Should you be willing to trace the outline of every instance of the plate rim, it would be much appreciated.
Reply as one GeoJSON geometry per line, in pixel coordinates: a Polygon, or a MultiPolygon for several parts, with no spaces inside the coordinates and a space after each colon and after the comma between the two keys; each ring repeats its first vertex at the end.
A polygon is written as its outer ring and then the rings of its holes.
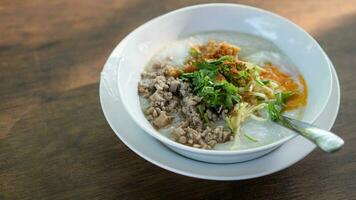
{"type": "MultiPolygon", "coordinates": [[[[242,4],[232,3],[203,3],[190,6],[182,7],[171,11],[155,17],[142,24],[136,28],[122,39],[114,49],[114,50],[109,57],[108,60],[115,55],[120,54],[131,39],[136,36],[134,35],[141,30],[146,28],[151,24],[163,18],[177,13],[196,9],[214,7],[223,8],[227,7],[243,8],[252,10],[276,17],[290,24],[295,27],[302,32],[314,43],[324,56],[328,64],[328,57],[318,42],[306,31],[301,27],[287,18],[270,11],[260,8],[252,6],[242,4]]],[[[218,151],[211,151],[203,149],[192,148],[188,146],[180,144],[159,135],[155,134],[148,128],[140,124],[133,114],[129,110],[127,106],[127,101],[121,99],[121,101],[124,106],[124,108],[133,121],[142,129],[148,134],[155,138],[166,145],[169,145],[177,149],[189,152],[190,153],[195,153],[209,155],[245,155],[243,154],[258,152],[270,149],[274,147],[278,147],[295,138],[295,135],[291,135],[278,140],[269,144],[249,149],[245,149],[236,151],[228,151],[224,150],[218,151]]],[[[332,89],[329,89],[327,97],[328,101],[323,105],[321,110],[318,113],[309,123],[315,123],[322,114],[331,98],[332,89]]],[[[329,65],[328,71],[331,75],[329,88],[332,88],[333,84],[333,71],[331,67],[333,65],[329,65]]],[[[119,98],[123,98],[125,96],[122,90],[118,89],[119,94],[119,98]]],[[[119,64],[118,68],[119,72],[122,68],[119,64]]],[[[120,84],[118,83],[118,88],[120,88],[120,84]]]]}

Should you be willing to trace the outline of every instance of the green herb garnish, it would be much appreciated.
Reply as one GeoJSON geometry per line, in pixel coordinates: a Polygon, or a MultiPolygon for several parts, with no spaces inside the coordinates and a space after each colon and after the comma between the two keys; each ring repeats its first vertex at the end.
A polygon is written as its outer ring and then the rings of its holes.
{"type": "Polygon", "coordinates": [[[267,108],[269,116],[272,121],[277,121],[279,118],[281,114],[282,108],[282,106],[276,102],[272,102],[268,104],[267,108]]]}
{"type": "Polygon", "coordinates": [[[233,74],[231,72],[231,67],[228,65],[222,64],[224,65],[220,65],[219,69],[219,73],[221,73],[227,80],[231,81],[232,77],[233,79],[233,74]]]}
{"type": "Polygon", "coordinates": [[[256,143],[257,142],[259,141],[253,137],[252,136],[247,134],[247,133],[242,134],[248,139],[251,141],[256,143]]]}
{"type": "Polygon", "coordinates": [[[225,120],[226,122],[226,127],[230,129],[233,133],[234,131],[234,130],[232,126],[231,117],[230,116],[226,116],[225,120]]]}
{"type": "Polygon", "coordinates": [[[270,119],[273,121],[277,121],[279,119],[284,106],[287,99],[295,93],[291,92],[287,91],[289,92],[282,92],[275,94],[276,98],[277,99],[273,102],[270,102],[267,107],[268,112],[269,114],[270,119]]]}
{"type": "Polygon", "coordinates": [[[196,49],[192,47],[189,49],[189,53],[191,57],[195,58],[199,56],[200,54],[200,52],[196,49]]]}
{"type": "Polygon", "coordinates": [[[234,57],[230,55],[223,55],[225,56],[221,56],[219,59],[212,61],[208,62],[211,64],[218,65],[222,64],[224,61],[234,61],[234,57]]]}
{"type": "Polygon", "coordinates": [[[261,82],[265,85],[269,84],[271,81],[269,80],[262,80],[261,82]]]}
{"type": "Polygon", "coordinates": [[[208,114],[206,113],[204,113],[203,117],[204,121],[208,124],[208,126],[212,127],[212,125],[208,117],[208,114]]]}
{"type": "Polygon", "coordinates": [[[287,99],[293,95],[295,93],[288,91],[286,92],[281,92],[276,94],[275,97],[276,95],[276,101],[279,103],[277,104],[281,104],[284,105],[287,99]]]}
{"type": "Polygon", "coordinates": [[[238,76],[240,78],[242,78],[246,80],[247,78],[248,80],[248,76],[249,76],[247,71],[243,70],[244,71],[239,71],[238,76]]]}
{"type": "Polygon", "coordinates": [[[264,86],[264,84],[260,78],[259,71],[260,70],[255,69],[254,74],[254,79],[259,85],[264,86]]]}
{"type": "MultiPolygon", "coordinates": [[[[240,102],[240,97],[238,94],[238,90],[236,86],[230,83],[225,80],[221,81],[216,81],[215,79],[218,74],[219,66],[208,62],[200,62],[194,63],[198,68],[199,70],[192,73],[183,73],[180,77],[184,82],[189,80],[192,84],[194,93],[203,98],[203,102],[205,102],[207,106],[211,107],[216,108],[222,105],[226,108],[232,108],[234,104],[240,102]]],[[[223,60],[230,59],[231,56],[225,56],[223,60]]]]}

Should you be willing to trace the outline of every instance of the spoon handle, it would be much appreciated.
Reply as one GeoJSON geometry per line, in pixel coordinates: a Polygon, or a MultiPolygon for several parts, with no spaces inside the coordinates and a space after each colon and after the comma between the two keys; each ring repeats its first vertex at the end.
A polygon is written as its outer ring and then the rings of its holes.
{"type": "Polygon", "coordinates": [[[280,117],[276,122],[281,125],[295,131],[296,132],[308,139],[314,143],[324,151],[327,152],[334,152],[338,150],[343,146],[344,142],[342,138],[333,133],[319,128],[307,123],[287,117],[283,116],[280,116],[280,117]]]}

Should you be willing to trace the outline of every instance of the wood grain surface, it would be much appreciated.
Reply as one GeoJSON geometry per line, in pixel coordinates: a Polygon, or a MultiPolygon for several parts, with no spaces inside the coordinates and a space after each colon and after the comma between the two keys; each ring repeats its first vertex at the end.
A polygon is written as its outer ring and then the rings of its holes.
{"type": "Polygon", "coordinates": [[[101,111],[98,95],[98,84],[100,72],[107,57],[119,41],[137,26],[152,18],[172,10],[189,5],[206,2],[184,0],[176,1],[132,0],[58,0],[54,1],[40,0],[25,1],[0,0],[0,199],[185,199],[314,199],[332,200],[356,199],[356,80],[356,1],[308,1],[304,0],[292,1],[232,1],[270,10],[288,18],[301,26],[314,36],[332,59],[340,79],[342,94],[339,116],[332,130],[342,136],[346,141],[345,148],[334,154],[326,154],[316,149],[303,160],[285,170],[263,177],[245,181],[223,182],[200,180],[182,176],[162,169],[142,159],[126,147],[116,136],[110,128],[101,111]]]}

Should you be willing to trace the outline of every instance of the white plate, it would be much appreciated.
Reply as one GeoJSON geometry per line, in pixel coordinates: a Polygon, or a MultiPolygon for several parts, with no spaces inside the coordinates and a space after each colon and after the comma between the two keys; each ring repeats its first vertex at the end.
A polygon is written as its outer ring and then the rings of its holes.
{"type": "MultiPolygon", "coordinates": [[[[128,115],[119,99],[119,95],[117,87],[117,67],[119,60],[114,59],[106,63],[102,72],[100,84],[100,100],[104,114],[111,127],[119,138],[132,150],[146,160],[158,166],[173,172],[184,175],[203,179],[218,180],[240,180],[254,178],[274,173],[288,167],[302,159],[310,153],[316,146],[299,135],[274,151],[263,157],[243,163],[229,164],[213,164],[201,162],[189,159],[178,154],[170,150],[154,138],[143,132],[131,119],[128,115]]],[[[333,70],[333,78],[332,95],[325,109],[315,123],[319,127],[330,130],[334,123],[338,112],[340,100],[340,90],[338,78],[334,68],[331,62],[329,62],[333,70]]]]}
{"type": "MultiPolygon", "coordinates": [[[[141,108],[139,95],[137,93],[137,86],[145,66],[155,53],[165,46],[193,34],[204,36],[198,33],[216,31],[238,32],[263,38],[271,42],[287,55],[287,60],[293,63],[308,84],[308,101],[305,111],[301,117],[303,121],[314,123],[324,109],[328,102],[331,94],[332,76],[332,71],[325,53],[313,38],[299,27],[288,20],[273,13],[252,7],[235,4],[203,4],[176,10],[149,21],[128,34],[117,46],[113,51],[108,60],[119,57],[121,58],[118,68],[118,84],[121,102],[132,120],[146,133],[157,139],[171,149],[189,158],[212,163],[233,163],[255,159],[270,152],[291,139],[293,135],[258,147],[233,151],[226,150],[216,151],[194,148],[175,142],[159,133],[146,118],[141,108]]],[[[184,48],[177,48],[172,55],[173,60],[178,60],[173,57],[185,52],[184,48]]],[[[223,40],[223,35],[219,34],[215,36],[211,35],[205,39],[212,38],[223,40]]],[[[267,56],[268,60],[273,58],[272,54],[267,56]]],[[[276,60],[278,65],[284,65],[276,60]]],[[[249,39],[243,41],[249,42],[249,39]]]]}

